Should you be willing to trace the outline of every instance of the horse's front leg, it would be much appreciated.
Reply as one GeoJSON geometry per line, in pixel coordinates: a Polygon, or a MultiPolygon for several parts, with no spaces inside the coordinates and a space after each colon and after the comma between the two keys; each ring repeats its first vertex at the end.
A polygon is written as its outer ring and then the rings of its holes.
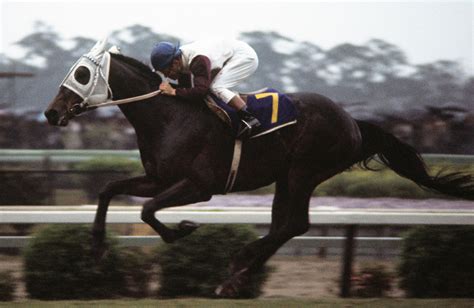
{"type": "Polygon", "coordinates": [[[108,207],[111,200],[114,196],[122,194],[143,197],[151,197],[155,195],[160,191],[160,187],[156,180],[145,176],[141,176],[128,179],[108,183],[99,195],[99,200],[92,231],[93,241],[92,246],[93,252],[97,259],[101,258],[105,250],[104,242],[105,234],[105,224],[108,207]]]}
{"type": "Polygon", "coordinates": [[[166,243],[171,243],[178,239],[187,235],[194,231],[199,225],[190,221],[181,221],[177,229],[170,229],[158,220],[155,216],[155,212],[164,208],[174,206],[178,206],[190,204],[209,200],[212,195],[202,190],[189,179],[186,178],[177,182],[144,204],[141,217],[143,221],[150,225],[161,237],[166,243]]]}

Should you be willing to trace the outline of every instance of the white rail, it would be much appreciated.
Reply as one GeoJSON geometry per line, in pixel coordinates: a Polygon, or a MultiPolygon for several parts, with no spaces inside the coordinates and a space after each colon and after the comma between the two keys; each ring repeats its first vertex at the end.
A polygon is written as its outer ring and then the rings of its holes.
{"type": "MultiPolygon", "coordinates": [[[[341,226],[384,225],[474,225],[474,211],[390,211],[386,210],[322,211],[310,211],[310,220],[312,225],[336,225],[341,226]]],[[[21,224],[92,223],[95,215],[95,206],[2,206],[0,210],[0,224],[21,224]]],[[[227,209],[204,210],[197,208],[188,210],[164,210],[157,213],[157,217],[164,223],[177,223],[183,220],[190,220],[205,224],[242,224],[269,225],[271,221],[271,212],[267,210],[258,210],[252,209],[235,211],[227,209]]],[[[142,223],[139,207],[117,207],[111,206],[107,216],[107,223],[118,224],[137,224],[142,223]]],[[[334,237],[302,236],[292,240],[287,246],[298,246],[302,245],[332,247],[341,247],[345,237],[334,237]]],[[[398,247],[400,238],[396,237],[355,237],[359,247],[398,247]]],[[[160,241],[159,236],[119,236],[120,241],[126,246],[141,246],[154,245],[160,241]]],[[[30,237],[24,236],[0,236],[0,247],[24,247],[30,237]]]]}
{"type": "MultiPolygon", "coordinates": [[[[474,225],[474,210],[450,211],[410,211],[373,210],[329,211],[318,210],[310,212],[310,220],[312,225],[474,225]]],[[[65,207],[68,209],[60,209],[62,206],[20,207],[1,206],[0,211],[0,224],[40,224],[63,223],[92,223],[95,213],[95,206],[77,207],[65,207]]],[[[197,208],[192,210],[165,210],[157,212],[157,216],[163,223],[177,223],[183,220],[192,220],[200,223],[219,224],[271,224],[271,212],[267,210],[242,210],[236,211],[225,209],[201,210],[197,208]]],[[[129,224],[142,223],[140,211],[137,207],[126,211],[123,207],[111,207],[107,216],[107,223],[116,223],[129,224]]]]}
{"type": "MultiPolygon", "coordinates": [[[[345,236],[339,237],[301,236],[291,240],[284,246],[301,247],[344,247],[344,253],[342,264],[340,294],[344,297],[350,296],[350,290],[352,266],[356,241],[358,248],[366,247],[377,248],[394,248],[400,246],[401,239],[397,237],[356,237],[357,226],[362,225],[474,225],[474,211],[412,211],[361,210],[357,211],[310,211],[310,220],[312,225],[334,225],[345,226],[345,236]]],[[[95,213],[95,207],[90,206],[82,207],[60,207],[56,206],[48,207],[15,207],[0,207],[0,224],[26,224],[73,223],[92,223],[95,213]]],[[[160,220],[166,223],[176,223],[184,219],[196,221],[202,223],[224,223],[247,224],[269,225],[271,221],[271,212],[267,210],[260,211],[255,209],[243,211],[215,210],[196,210],[170,211],[166,210],[156,213],[160,220]]],[[[141,223],[139,208],[133,208],[128,210],[118,207],[110,207],[107,219],[107,223],[141,223]]],[[[121,243],[128,246],[147,246],[157,244],[161,239],[157,236],[118,236],[121,243]]],[[[0,247],[24,247],[30,238],[29,236],[0,236],[0,247]]]]}
{"type": "MultiPolygon", "coordinates": [[[[91,159],[99,157],[117,157],[138,160],[139,158],[139,150],[71,150],[34,149],[0,149],[0,162],[38,162],[43,161],[46,159],[52,162],[77,162],[91,159]]],[[[466,164],[473,163],[474,159],[474,155],[441,154],[431,154],[427,153],[422,155],[425,160],[433,162],[444,161],[452,163],[459,163],[466,164]]]]}

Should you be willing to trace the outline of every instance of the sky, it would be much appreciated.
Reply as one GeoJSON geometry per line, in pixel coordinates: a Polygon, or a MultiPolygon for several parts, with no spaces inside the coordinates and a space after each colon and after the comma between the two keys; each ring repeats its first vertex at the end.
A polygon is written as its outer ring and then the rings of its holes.
{"type": "Polygon", "coordinates": [[[180,38],[185,42],[211,37],[237,37],[241,32],[252,31],[275,31],[291,39],[298,41],[309,41],[327,50],[341,43],[361,44],[373,38],[383,39],[401,48],[407,55],[410,62],[414,64],[427,63],[442,59],[458,61],[467,73],[474,74],[473,54],[474,0],[450,1],[434,1],[430,0],[418,1],[377,1],[373,0],[357,1],[352,0],[314,1],[242,0],[238,1],[130,0],[86,0],[80,1],[0,0],[0,52],[12,57],[18,57],[21,53],[14,43],[35,30],[35,22],[40,20],[49,25],[65,39],[80,36],[99,39],[114,31],[136,24],[151,27],[156,33],[169,34],[180,38]]]}

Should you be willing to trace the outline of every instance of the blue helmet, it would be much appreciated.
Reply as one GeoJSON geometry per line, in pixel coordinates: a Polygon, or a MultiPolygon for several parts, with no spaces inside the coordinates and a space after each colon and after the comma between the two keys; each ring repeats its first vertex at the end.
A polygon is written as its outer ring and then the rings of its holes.
{"type": "Polygon", "coordinates": [[[151,64],[155,70],[162,70],[168,67],[171,63],[173,59],[181,54],[181,50],[179,48],[179,44],[175,45],[169,42],[160,42],[155,45],[151,53],[151,64]]]}

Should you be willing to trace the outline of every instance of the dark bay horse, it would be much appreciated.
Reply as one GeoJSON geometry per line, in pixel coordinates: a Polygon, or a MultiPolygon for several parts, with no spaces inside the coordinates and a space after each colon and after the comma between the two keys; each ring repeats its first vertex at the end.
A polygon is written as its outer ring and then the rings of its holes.
{"type": "MultiPolygon", "coordinates": [[[[367,162],[376,154],[383,163],[400,175],[413,181],[423,187],[449,195],[473,200],[474,196],[473,180],[470,175],[454,173],[430,177],[417,151],[375,125],[354,119],[330,99],[315,93],[294,93],[289,95],[294,102],[299,113],[298,123],[271,134],[243,141],[241,162],[233,191],[251,190],[276,182],[276,189],[272,207],[272,220],[269,234],[246,246],[235,257],[231,265],[231,277],[218,288],[218,296],[235,296],[248,277],[257,270],[287,241],[306,232],[310,225],[308,214],[309,201],[313,191],[319,184],[359,162],[367,162]]],[[[103,253],[106,214],[109,203],[114,196],[122,194],[153,198],[144,204],[141,216],[162,238],[165,242],[170,243],[193,232],[198,225],[189,221],[182,221],[175,230],[166,226],[155,217],[155,212],[168,207],[185,205],[209,200],[214,194],[223,194],[233,154],[234,138],[230,129],[200,101],[185,101],[169,96],[160,95],[152,98],[118,106],[136,131],[138,146],[146,175],[110,183],[100,193],[98,207],[93,227],[94,246],[98,255],[103,253]]],[[[105,98],[124,99],[156,91],[161,80],[149,67],[134,59],[118,54],[110,54],[110,68],[108,76],[104,77],[108,90],[105,98]]],[[[66,126],[75,115],[86,110],[82,96],[62,85],[45,113],[50,125],[66,126]]],[[[94,75],[89,66],[79,66],[72,70],[73,78],[82,84],[87,84],[94,75]]],[[[100,69],[100,62],[95,60],[96,69],[100,69]]]]}

